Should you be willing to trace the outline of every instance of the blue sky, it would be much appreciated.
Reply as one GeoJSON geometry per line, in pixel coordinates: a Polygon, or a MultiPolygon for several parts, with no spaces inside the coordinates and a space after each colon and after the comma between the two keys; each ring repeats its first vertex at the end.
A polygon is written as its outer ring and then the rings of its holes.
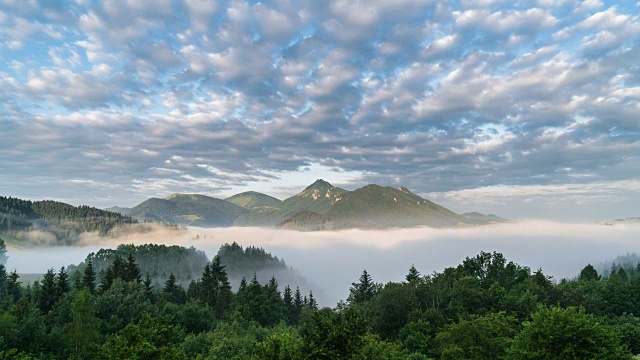
{"type": "Polygon", "coordinates": [[[460,212],[476,210],[515,218],[532,217],[572,220],[640,216],[640,1],[567,0],[507,1],[498,0],[242,1],[4,1],[0,4],[0,194],[35,199],[45,198],[96,206],[131,206],[150,197],[185,191],[223,197],[252,188],[282,198],[294,194],[319,177],[349,189],[371,183],[404,187],[460,212]]]}

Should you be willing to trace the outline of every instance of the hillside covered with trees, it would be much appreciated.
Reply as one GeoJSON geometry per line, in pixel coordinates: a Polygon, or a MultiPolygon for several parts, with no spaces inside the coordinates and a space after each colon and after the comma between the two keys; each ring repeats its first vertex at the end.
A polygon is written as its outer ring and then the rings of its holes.
{"type": "Polygon", "coordinates": [[[640,304],[640,271],[619,270],[605,278],[588,264],[574,280],[553,281],[540,270],[535,271],[506,260],[502,254],[483,252],[457,266],[424,276],[412,265],[403,281],[380,284],[366,270],[352,283],[348,298],[332,308],[318,308],[314,295],[289,286],[282,289],[275,278],[263,284],[255,278],[244,279],[236,292],[231,288],[226,267],[218,256],[206,263],[203,272],[186,287],[180,286],[173,273],[161,286],[154,286],[149,276],[143,273],[134,256],[109,263],[107,275],[99,281],[91,260],[77,276],[64,270],[49,270],[42,280],[24,287],[15,271],[9,273],[0,265],[0,359],[412,359],[631,359],[640,352],[640,304]]]}
{"type": "Polygon", "coordinates": [[[32,201],[0,196],[0,234],[6,234],[13,237],[22,238],[26,232],[37,230],[50,236],[45,236],[48,244],[70,245],[76,241],[79,234],[86,232],[96,232],[103,236],[108,235],[121,226],[138,222],[134,219],[128,216],[87,206],[76,206],[54,201],[32,201]]]}

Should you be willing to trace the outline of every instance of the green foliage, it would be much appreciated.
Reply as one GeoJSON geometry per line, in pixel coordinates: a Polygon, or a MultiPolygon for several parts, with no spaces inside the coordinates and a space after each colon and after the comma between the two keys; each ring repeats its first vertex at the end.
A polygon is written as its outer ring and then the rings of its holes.
{"type": "Polygon", "coordinates": [[[192,247],[170,246],[154,244],[135,245],[131,244],[121,244],[115,249],[101,249],[95,253],[90,253],[82,264],[68,267],[71,274],[77,269],[83,270],[90,261],[97,274],[102,274],[102,278],[111,276],[107,283],[111,282],[116,278],[120,278],[126,281],[133,279],[139,281],[141,274],[149,274],[154,283],[163,284],[168,278],[171,273],[182,286],[187,286],[190,281],[200,276],[208,260],[205,253],[192,247]],[[114,268],[111,275],[109,273],[109,267],[114,268]],[[115,265],[116,260],[120,263],[115,265]]]}
{"type": "MultiPolygon", "coordinates": [[[[528,268],[509,262],[500,253],[481,253],[456,267],[421,277],[415,268],[403,282],[391,282],[382,287],[365,271],[351,289],[348,303],[340,302],[336,308],[318,309],[312,291],[304,297],[299,287],[286,286],[281,294],[275,277],[261,285],[255,275],[250,282],[243,281],[237,293],[232,293],[223,256],[204,262],[202,274],[192,278],[187,296],[178,279],[169,272],[163,286],[153,281],[150,274],[141,282],[138,255],[151,253],[179,255],[184,249],[159,248],[154,246],[135,247],[128,245],[113,252],[99,252],[88,257],[87,264],[73,270],[73,291],[65,267],[57,273],[50,269],[41,280],[24,287],[15,271],[8,275],[0,265],[0,358],[81,359],[283,359],[630,359],[630,353],[640,352],[640,317],[640,304],[634,299],[640,291],[640,274],[623,278],[618,269],[607,279],[597,279],[592,272],[575,280],[564,280],[557,284],[539,270],[532,274],[528,268]],[[110,259],[101,272],[100,291],[91,292],[97,281],[93,264],[110,259]]],[[[259,248],[244,248],[236,244],[222,246],[236,265],[247,266],[246,258],[277,266],[283,262],[259,248]]]]}
{"type": "Polygon", "coordinates": [[[579,280],[583,281],[600,280],[601,277],[596,270],[591,264],[589,264],[582,269],[579,276],[579,280]]]}
{"type": "Polygon", "coordinates": [[[347,359],[357,354],[364,341],[362,336],[367,334],[366,319],[362,309],[356,305],[344,308],[338,308],[336,311],[326,308],[313,312],[307,312],[301,321],[300,328],[300,333],[304,342],[303,351],[305,358],[312,359],[347,359]]]}
{"type": "Polygon", "coordinates": [[[304,357],[302,350],[303,345],[302,340],[292,328],[282,327],[276,327],[266,339],[256,344],[253,354],[253,359],[260,360],[296,360],[304,357]]]}
{"type": "Polygon", "coordinates": [[[370,300],[382,287],[382,285],[374,282],[371,277],[365,269],[359,279],[359,282],[352,283],[347,300],[350,304],[361,304],[366,302],[370,300]]]}
{"type": "Polygon", "coordinates": [[[184,334],[181,328],[172,324],[171,319],[164,317],[153,317],[147,313],[144,313],[136,324],[130,323],[124,329],[113,335],[109,336],[100,350],[99,357],[106,360],[130,359],[151,360],[174,360],[187,359],[185,352],[179,346],[182,342],[184,338],[184,334]]]}
{"type": "Polygon", "coordinates": [[[521,333],[516,336],[512,346],[508,351],[507,359],[577,359],[609,359],[614,360],[631,359],[631,354],[620,342],[619,335],[609,326],[602,324],[592,315],[586,314],[583,308],[539,307],[537,312],[533,313],[531,322],[526,322],[521,333]]]}
{"type": "Polygon", "coordinates": [[[71,308],[72,321],[64,325],[65,336],[70,353],[79,358],[85,358],[91,355],[100,338],[100,320],[95,316],[94,303],[94,299],[88,289],[84,289],[74,293],[71,308]]]}
{"type": "Polygon", "coordinates": [[[375,332],[380,335],[383,339],[395,339],[398,333],[406,324],[417,316],[416,311],[418,304],[418,299],[416,293],[416,288],[413,284],[399,283],[388,283],[384,288],[379,291],[375,297],[371,300],[370,309],[370,317],[372,326],[375,332]]]}
{"type": "Polygon", "coordinates": [[[453,354],[461,354],[461,358],[473,360],[480,360],[503,359],[507,349],[511,343],[511,339],[516,333],[516,318],[506,316],[504,313],[494,313],[484,316],[471,316],[468,320],[462,319],[458,322],[446,326],[436,335],[436,343],[441,353],[442,358],[451,358],[453,354]]]}

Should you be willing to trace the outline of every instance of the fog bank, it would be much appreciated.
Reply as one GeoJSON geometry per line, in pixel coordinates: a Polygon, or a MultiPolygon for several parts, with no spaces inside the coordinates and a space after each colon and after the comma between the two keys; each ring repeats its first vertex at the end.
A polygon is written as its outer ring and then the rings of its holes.
{"type": "Polygon", "coordinates": [[[334,305],[337,300],[346,298],[350,286],[365,268],[377,282],[401,281],[413,263],[422,274],[441,271],[483,251],[503,253],[507,259],[535,270],[539,268],[556,279],[575,277],[587,263],[596,264],[629,252],[640,252],[640,224],[622,224],[611,226],[596,224],[571,224],[540,221],[525,221],[520,223],[500,224],[458,229],[441,229],[421,228],[374,231],[370,230],[351,230],[335,232],[303,232],[258,228],[192,228],[183,232],[157,230],[146,234],[133,234],[114,239],[91,238],[84,247],[64,248],[10,249],[8,268],[23,273],[41,273],[52,267],[57,269],[61,266],[79,262],[90,252],[103,247],[114,247],[121,243],[159,243],[192,246],[205,251],[210,258],[216,254],[220,245],[235,241],[244,246],[259,246],[285,260],[288,265],[297,269],[309,280],[324,289],[328,303],[321,305],[334,305]]]}

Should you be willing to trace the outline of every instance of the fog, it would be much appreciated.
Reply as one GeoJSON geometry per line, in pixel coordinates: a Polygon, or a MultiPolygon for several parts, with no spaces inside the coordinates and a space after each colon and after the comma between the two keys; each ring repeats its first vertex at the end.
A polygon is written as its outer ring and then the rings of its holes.
{"type": "Polygon", "coordinates": [[[597,224],[572,224],[536,221],[526,221],[517,223],[490,225],[470,228],[442,229],[420,228],[377,231],[369,230],[353,230],[334,232],[303,232],[258,228],[191,228],[187,231],[162,231],[158,229],[146,234],[132,234],[114,239],[85,236],[83,246],[27,249],[9,248],[7,269],[16,269],[20,273],[42,273],[49,269],[82,261],[88,253],[103,247],[114,247],[121,243],[159,243],[192,246],[204,251],[211,259],[221,244],[235,241],[244,246],[254,245],[264,248],[301,272],[303,276],[323,289],[329,306],[346,297],[351,283],[357,281],[363,269],[367,269],[376,282],[401,281],[413,263],[422,274],[441,271],[446,267],[455,266],[468,257],[472,257],[482,251],[497,251],[503,253],[507,259],[535,270],[539,268],[556,279],[575,277],[587,263],[597,264],[628,252],[640,252],[640,224],[620,224],[612,226],[597,224]]]}

